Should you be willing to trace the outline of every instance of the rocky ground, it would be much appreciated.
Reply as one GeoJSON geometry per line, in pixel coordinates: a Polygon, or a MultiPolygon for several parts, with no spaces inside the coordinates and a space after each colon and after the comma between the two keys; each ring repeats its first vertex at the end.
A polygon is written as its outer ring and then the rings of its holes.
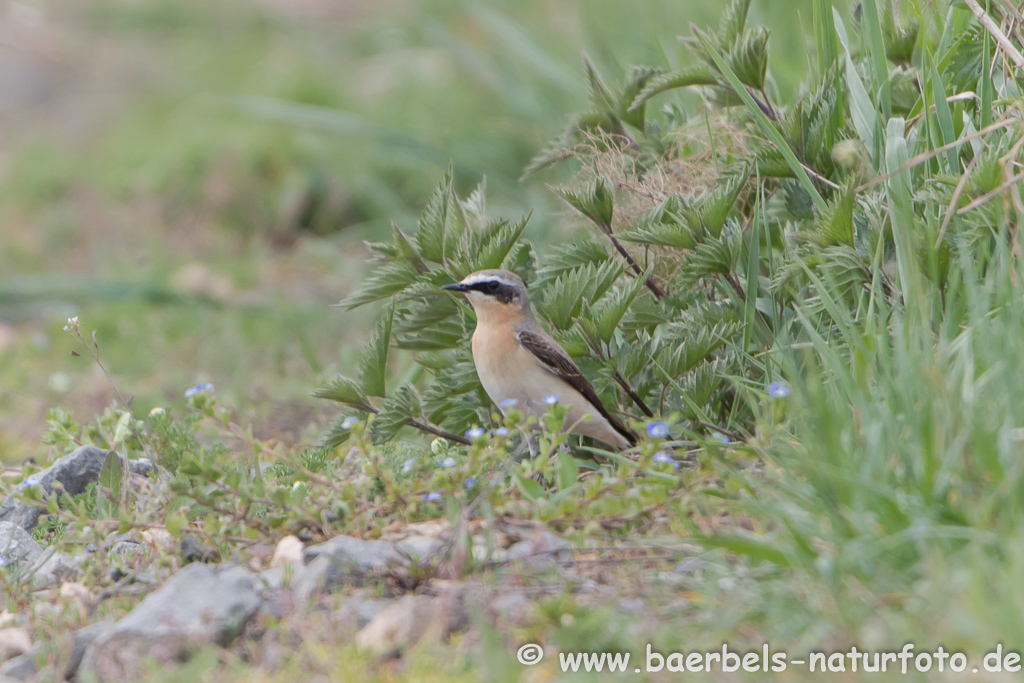
{"type": "MultiPolygon", "coordinates": [[[[86,545],[73,554],[42,546],[31,534],[47,511],[32,500],[56,500],[52,493],[80,494],[101,478],[110,452],[85,445],[25,481],[0,507],[0,544],[8,591],[7,610],[0,614],[0,681],[59,680],[140,680],[152,676],[161,666],[186,662],[200,650],[211,647],[265,675],[274,675],[310,641],[351,648],[376,666],[402,670],[404,654],[415,648],[445,647],[462,656],[495,633],[507,653],[544,617],[544,599],[569,594],[588,605],[603,606],[627,620],[649,609],[651,596],[642,584],[679,588],[700,567],[695,548],[686,545],[579,550],[539,524],[511,519],[465,521],[469,543],[458,543],[451,524],[443,520],[388,525],[377,540],[341,535],[314,542],[287,535],[271,546],[252,541],[233,557],[225,557],[204,542],[199,527],[169,531],[162,526],[136,524],[126,531],[114,530],[100,543],[86,545]],[[628,573],[632,589],[623,590],[622,578],[628,573]],[[480,570],[466,574],[471,558],[480,570]],[[21,495],[30,488],[38,495],[21,495]]],[[[128,462],[138,506],[146,506],[147,490],[156,496],[166,475],[143,459],[128,462]]],[[[562,627],[573,627],[571,614],[561,614],[562,627]]]]}

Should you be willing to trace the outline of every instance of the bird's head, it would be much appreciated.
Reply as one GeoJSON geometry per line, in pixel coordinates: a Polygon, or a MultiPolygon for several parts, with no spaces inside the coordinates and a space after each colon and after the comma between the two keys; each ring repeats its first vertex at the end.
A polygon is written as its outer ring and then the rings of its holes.
{"type": "Polygon", "coordinates": [[[521,278],[514,273],[504,270],[482,270],[470,274],[460,282],[444,286],[443,289],[464,293],[478,315],[478,319],[486,319],[496,322],[515,322],[524,318],[532,318],[532,314],[526,288],[521,278]]]}

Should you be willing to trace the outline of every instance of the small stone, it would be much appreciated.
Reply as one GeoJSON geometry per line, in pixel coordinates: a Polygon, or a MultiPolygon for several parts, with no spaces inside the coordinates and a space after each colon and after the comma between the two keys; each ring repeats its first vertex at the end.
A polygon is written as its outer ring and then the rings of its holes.
{"type": "Polygon", "coordinates": [[[574,555],[572,549],[565,540],[548,531],[540,531],[530,538],[517,543],[508,549],[507,559],[512,560],[521,560],[527,567],[537,570],[552,568],[558,566],[571,566],[574,561],[574,555]]]}
{"type": "Polygon", "coordinates": [[[192,534],[187,534],[183,536],[180,546],[183,556],[186,562],[200,562],[205,563],[218,562],[220,559],[220,553],[214,548],[201,542],[197,537],[192,534]]]}
{"type": "Polygon", "coordinates": [[[451,584],[436,596],[418,595],[408,595],[387,605],[356,634],[355,640],[358,647],[383,656],[394,656],[414,646],[423,639],[429,642],[441,642],[456,632],[464,631],[470,624],[469,612],[478,612],[485,606],[486,592],[475,591],[463,584],[451,584]]]}
{"type": "Polygon", "coordinates": [[[437,598],[420,595],[407,595],[385,608],[356,634],[355,642],[359,648],[383,656],[395,655],[416,644],[424,635],[435,616],[437,605],[437,598]]]}
{"type": "Polygon", "coordinates": [[[357,629],[362,629],[387,607],[395,601],[389,600],[381,600],[353,598],[345,600],[335,614],[338,621],[354,623],[357,629]]]}
{"type": "MultiPolygon", "coordinates": [[[[57,484],[64,493],[71,496],[82,494],[91,483],[98,482],[101,471],[109,451],[91,446],[83,446],[73,452],[58,459],[48,468],[34,475],[33,482],[43,494],[44,499],[53,493],[57,484]]],[[[45,513],[45,508],[25,503],[12,493],[0,506],[0,520],[13,523],[29,532],[38,523],[38,519],[45,513]]],[[[128,461],[130,473],[134,476],[147,478],[154,469],[152,463],[145,459],[128,461]]]]}
{"type": "Polygon", "coordinates": [[[63,599],[74,602],[80,605],[87,605],[93,603],[95,598],[89,589],[80,583],[68,582],[60,586],[60,595],[63,599]]]}
{"type": "Polygon", "coordinates": [[[163,551],[171,551],[175,546],[176,542],[174,536],[164,529],[154,529],[143,530],[140,535],[143,542],[163,551]]]}
{"type": "Polygon", "coordinates": [[[23,565],[26,569],[33,566],[43,554],[43,549],[32,537],[28,532],[12,522],[0,521],[0,566],[23,565]]]}
{"type": "Polygon", "coordinates": [[[301,560],[303,555],[304,544],[294,535],[288,535],[281,539],[276,546],[274,554],[270,564],[271,568],[281,567],[301,560]]]}
{"type": "Polygon", "coordinates": [[[30,637],[25,629],[16,627],[11,627],[0,630],[0,661],[5,661],[23,654],[29,651],[32,645],[30,637]]]}
{"type": "Polygon", "coordinates": [[[73,581],[81,574],[80,561],[63,552],[52,551],[41,558],[33,568],[32,584],[36,589],[56,587],[65,581],[73,581]]]}

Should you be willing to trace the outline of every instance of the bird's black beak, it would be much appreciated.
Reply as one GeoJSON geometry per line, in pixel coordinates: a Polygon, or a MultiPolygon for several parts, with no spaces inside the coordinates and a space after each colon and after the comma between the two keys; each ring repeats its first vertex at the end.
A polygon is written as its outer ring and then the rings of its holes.
{"type": "Polygon", "coordinates": [[[465,292],[469,290],[469,286],[466,285],[460,282],[461,283],[455,283],[443,286],[442,289],[452,291],[461,292],[465,292]]]}

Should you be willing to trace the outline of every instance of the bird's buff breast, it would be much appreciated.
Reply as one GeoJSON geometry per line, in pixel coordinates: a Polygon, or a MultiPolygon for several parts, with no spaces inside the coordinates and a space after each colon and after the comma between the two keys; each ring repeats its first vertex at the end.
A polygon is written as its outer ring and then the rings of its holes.
{"type": "Polygon", "coordinates": [[[569,385],[544,368],[535,356],[518,343],[516,330],[505,327],[491,331],[478,329],[473,336],[471,346],[477,371],[482,385],[490,398],[504,412],[512,408],[501,405],[510,398],[516,401],[514,408],[528,417],[545,415],[549,407],[544,401],[545,397],[552,395],[558,396],[561,403],[572,405],[568,418],[570,423],[582,417],[586,400],[569,385]]]}

